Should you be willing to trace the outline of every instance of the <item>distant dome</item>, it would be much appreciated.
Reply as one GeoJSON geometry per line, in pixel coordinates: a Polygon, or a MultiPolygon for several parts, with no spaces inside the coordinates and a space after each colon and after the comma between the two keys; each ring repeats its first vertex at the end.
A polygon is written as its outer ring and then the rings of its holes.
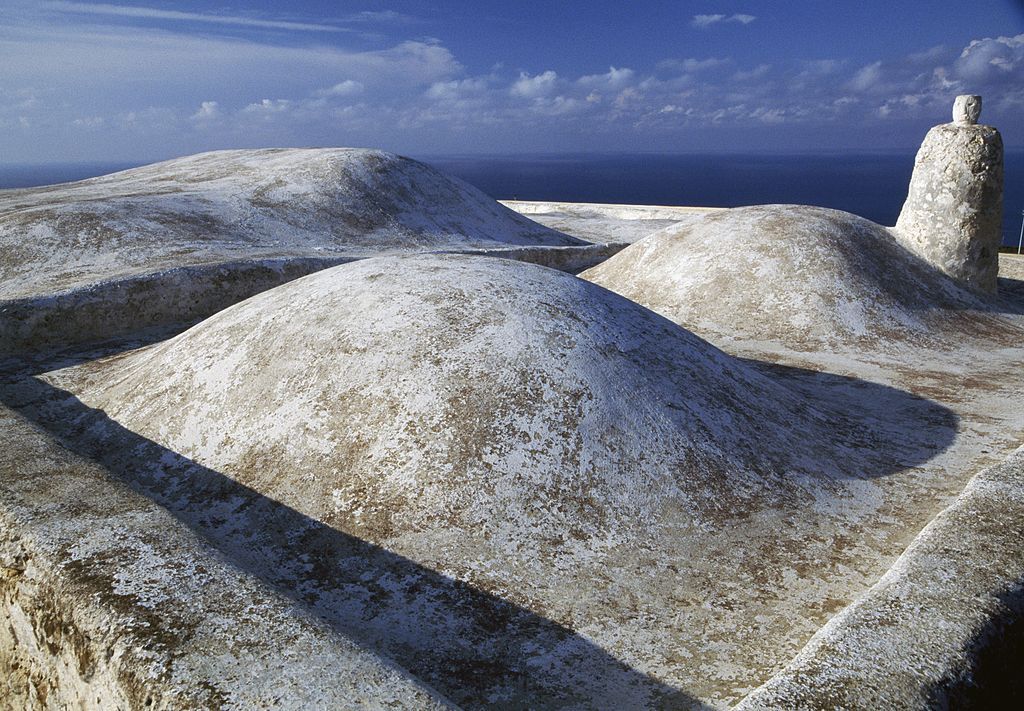
{"type": "Polygon", "coordinates": [[[416,161],[381,151],[351,148],[222,150],[181,158],[70,184],[0,193],[0,299],[53,290],[93,269],[99,279],[176,266],[272,256],[321,256],[332,253],[368,254],[403,249],[434,249],[532,245],[577,245],[585,242],[539,225],[508,209],[470,185],[416,161]],[[31,245],[24,245],[24,235],[31,236],[31,245]]]}
{"type": "Polygon", "coordinates": [[[469,251],[528,247],[517,255],[536,260],[589,259],[567,250],[536,250],[532,248],[587,246],[586,242],[542,226],[497,203],[473,187],[414,160],[374,150],[327,148],[219,151],[182,158],[75,183],[22,190],[0,191],[0,355],[113,338],[139,329],[194,322],[262,290],[341,262],[383,254],[440,250],[469,251]]]}
{"type": "Polygon", "coordinates": [[[668,227],[579,275],[583,278],[621,294],[700,334],[777,342],[795,350],[816,350],[830,345],[851,344],[867,347],[895,339],[935,339],[937,326],[969,330],[985,327],[983,316],[963,314],[965,309],[986,310],[989,306],[904,248],[887,228],[851,214],[831,209],[790,205],[764,205],[707,213],[703,218],[684,225],[668,227]]]}

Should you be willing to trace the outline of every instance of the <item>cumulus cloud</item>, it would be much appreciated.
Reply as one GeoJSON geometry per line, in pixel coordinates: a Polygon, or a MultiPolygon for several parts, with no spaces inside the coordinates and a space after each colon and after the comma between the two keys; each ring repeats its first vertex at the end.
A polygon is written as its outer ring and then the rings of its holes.
{"type": "Polygon", "coordinates": [[[357,95],[363,92],[365,88],[361,82],[347,79],[326,89],[317,90],[316,95],[324,97],[349,97],[357,95]]]}
{"type": "Polygon", "coordinates": [[[699,29],[706,29],[717,24],[728,23],[734,23],[744,25],[748,25],[756,20],[756,16],[745,14],[735,14],[731,15],[719,14],[700,14],[692,16],[691,25],[699,29]]]}
{"type": "Polygon", "coordinates": [[[287,99],[277,99],[273,100],[265,98],[260,101],[250,104],[243,109],[242,112],[255,115],[266,116],[283,113],[292,109],[296,103],[287,99]]]}
{"type": "Polygon", "coordinates": [[[599,88],[607,90],[615,90],[623,88],[632,82],[636,76],[634,70],[627,68],[615,68],[613,65],[606,74],[600,74],[586,75],[579,78],[576,82],[579,86],[587,88],[599,88]]]}
{"type": "Polygon", "coordinates": [[[218,102],[214,101],[203,101],[198,109],[190,118],[194,121],[210,121],[219,118],[222,114],[218,102]]]}
{"type": "Polygon", "coordinates": [[[1013,37],[998,37],[972,41],[961,53],[955,63],[955,67],[957,74],[968,80],[986,82],[993,79],[999,79],[1018,72],[1024,72],[1024,34],[1013,37]]]}
{"type": "Polygon", "coordinates": [[[856,92],[866,91],[876,86],[882,78],[882,62],[878,61],[863,67],[859,70],[847,84],[848,88],[856,92]]]}
{"type": "Polygon", "coordinates": [[[488,88],[488,81],[484,78],[471,78],[460,80],[454,80],[443,82],[437,82],[431,85],[426,92],[427,97],[434,100],[449,101],[455,101],[464,99],[468,97],[481,95],[488,88]]]}
{"type": "MultiPolygon", "coordinates": [[[[916,142],[922,121],[947,121],[953,96],[963,92],[985,95],[984,120],[1009,127],[1024,109],[1024,35],[976,39],[959,47],[941,47],[855,64],[835,58],[748,64],[727,56],[670,58],[646,67],[597,66],[569,75],[558,66],[533,75],[496,64],[477,74],[468,71],[441,42],[418,39],[366,50],[184,35],[135,27],[10,31],[0,27],[4,67],[0,92],[0,124],[19,137],[0,144],[7,155],[31,136],[34,145],[58,145],[64,154],[83,143],[80,136],[109,137],[109,145],[155,145],[179,153],[233,145],[274,144],[375,145],[436,151],[500,147],[496,141],[519,147],[519,137],[532,130],[547,149],[599,135],[641,146],[661,135],[684,139],[702,128],[763,131],[766,126],[814,125],[846,137],[850,127],[912,126],[916,142]],[[132,137],[154,136],[152,144],[130,143],[132,137]],[[475,134],[475,144],[461,139],[475,134]]],[[[749,22],[725,14],[707,24],[749,22]]]]}
{"type": "Polygon", "coordinates": [[[513,96],[530,99],[541,98],[549,95],[555,90],[558,77],[555,71],[548,70],[539,75],[531,76],[524,72],[520,73],[519,78],[511,85],[510,92],[513,96]]]}

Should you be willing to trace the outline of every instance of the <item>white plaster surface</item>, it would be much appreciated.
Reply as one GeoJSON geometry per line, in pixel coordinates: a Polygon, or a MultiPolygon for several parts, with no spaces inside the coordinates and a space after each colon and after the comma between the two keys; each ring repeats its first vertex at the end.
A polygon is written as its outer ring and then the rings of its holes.
{"type": "MultiPolygon", "coordinates": [[[[20,705],[144,705],[146,692],[156,708],[282,706],[617,708],[791,707],[920,708],[951,697],[1024,567],[1019,540],[1020,454],[998,466],[1022,441],[1024,299],[1009,255],[998,299],[967,290],[923,261],[892,231],[845,213],[792,205],[691,213],[558,207],[598,243],[629,233],[639,241],[580,278],[534,265],[467,255],[384,256],[334,266],[232,305],[175,338],[97,359],[87,354],[4,365],[0,382],[0,504],[2,527],[0,660],[20,705]],[[639,239],[660,220],[669,220],[659,234],[639,239]]],[[[224,181],[218,212],[280,158],[292,179],[246,198],[260,246],[240,258],[247,268],[285,268],[253,258],[293,202],[315,213],[318,185],[296,181],[295,152],[200,157],[179,178],[165,166],[128,182],[166,180],[187,193],[189,180],[224,181]]],[[[401,190],[389,196],[415,213],[377,229],[370,192],[354,196],[353,242],[369,250],[415,234],[457,250],[479,248],[439,228],[451,215],[423,216],[401,190]]],[[[244,229],[210,252],[189,242],[181,263],[152,233],[138,265],[162,262],[187,286],[194,258],[240,249],[244,229]]],[[[80,278],[53,262],[42,277],[38,298],[88,283],[106,267],[92,263],[80,278]]],[[[86,206],[126,188],[114,178],[108,186],[70,186],[86,206]]],[[[344,155],[319,152],[327,171],[352,169],[344,155]]],[[[132,259],[129,239],[99,250],[132,259]]],[[[384,166],[419,171],[381,153],[384,166]]]]}
{"type": "Polygon", "coordinates": [[[601,243],[624,244],[632,243],[670,225],[690,222],[707,213],[724,209],[709,207],[659,206],[589,203],[574,203],[543,201],[520,201],[506,200],[502,204],[533,220],[558,231],[592,242],[601,243]]]}
{"type": "Polygon", "coordinates": [[[375,150],[345,148],[217,151],[190,156],[74,183],[38,188],[0,191],[0,299],[52,294],[114,278],[175,267],[257,259],[367,255],[388,251],[528,245],[572,245],[581,243],[521,217],[467,184],[410,159],[375,150]]]}
{"type": "Polygon", "coordinates": [[[576,272],[615,252],[616,246],[594,245],[547,228],[504,207],[467,184],[410,159],[374,150],[334,148],[219,151],[182,158],[74,183],[38,188],[0,191],[0,356],[28,352],[126,335],[141,328],[192,323],[248,296],[318,269],[377,254],[430,251],[470,251],[537,262],[576,272]]]}
{"type": "MultiPolygon", "coordinates": [[[[871,586],[926,522],[959,492],[972,470],[1020,436],[1022,422],[1007,393],[992,395],[984,425],[963,405],[954,410],[877,382],[897,379],[884,369],[868,380],[739,361],[637,305],[574,277],[532,265],[481,257],[433,256],[368,259],[307,276],[232,307],[176,338],[132,354],[51,374],[47,380],[137,434],[315,520],[559,623],[651,679],[647,683],[609,672],[575,645],[553,650],[544,637],[529,643],[529,624],[507,624],[500,636],[517,641],[496,659],[487,652],[497,641],[436,601],[421,578],[389,585],[382,599],[336,588],[346,564],[317,563],[318,574],[273,557],[283,583],[309,590],[317,610],[341,626],[364,620],[362,633],[386,650],[428,650],[446,660],[480,656],[500,671],[455,683],[443,670],[426,665],[417,674],[460,704],[483,698],[550,700],[570,687],[584,698],[618,699],[617,704],[651,706],[670,688],[685,695],[680,705],[734,703],[785,665],[823,623],[871,586]],[[412,625],[388,599],[408,599],[412,585],[424,606],[412,625]],[[509,687],[509,667],[532,669],[529,693],[509,687]],[[537,659],[516,657],[530,646],[547,651],[537,659]]],[[[135,475],[175,507],[235,522],[232,504],[208,513],[214,492],[157,463],[135,475]]],[[[947,381],[935,387],[954,404],[947,381]]]]}

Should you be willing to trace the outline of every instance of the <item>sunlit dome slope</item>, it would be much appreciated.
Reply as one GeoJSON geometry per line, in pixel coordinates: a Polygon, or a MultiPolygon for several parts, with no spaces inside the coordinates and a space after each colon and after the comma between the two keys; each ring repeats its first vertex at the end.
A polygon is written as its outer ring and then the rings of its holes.
{"type": "Polygon", "coordinates": [[[761,499],[797,495],[804,475],[831,472],[835,427],[793,393],[648,310],[592,284],[546,268],[484,257],[429,256],[364,260],[311,275],[233,306],[172,340],[107,365],[103,384],[84,398],[138,431],[320,518],[375,540],[434,529],[440,534],[462,528],[470,538],[508,554],[565,530],[606,541],[633,527],[655,528],[669,502],[688,522],[744,510],[761,499]],[[795,450],[788,441],[792,430],[802,431],[804,446],[795,450]]]}
{"type": "Polygon", "coordinates": [[[275,578],[288,578],[325,613],[416,668],[432,685],[459,698],[508,698],[510,679],[528,669],[529,683],[560,697],[569,690],[622,707],[657,706],[644,696],[665,685],[710,698],[731,699],[738,683],[793,635],[798,640],[821,596],[842,595],[847,585],[828,563],[805,572],[814,580],[792,591],[787,573],[793,549],[832,559],[831,536],[842,535],[859,554],[870,558],[874,532],[861,537],[857,524],[884,497],[874,478],[926,460],[949,436],[949,413],[878,386],[860,389],[902,411],[896,434],[882,427],[828,392],[810,394],[720,351],[681,327],[610,291],[564,273],[531,264],[468,255],[409,255],[368,259],[323,270],[252,297],[157,345],[48,376],[101,416],[91,433],[127,431],[166,450],[143,464],[133,445],[99,445],[171,502],[217,530],[242,525],[232,546],[251,551],[276,537],[277,516],[243,525],[251,510],[221,482],[226,478],[349,537],[373,544],[576,631],[641,673],[640,678],[598,663],[574,642],[557,643],[525,617],[501,618],[415,575],[353,580],[347,552],[314,564],[292,554],[273,564],[275,578]],[[736,626],[752,604],[769,634],[736,626]],[[179,457],[204,471],[176,470],[179,457]],[[707,607],[705,600],[727,598],[727,608],[707,607]]]}
{"type": "Polygon", "coordinates": [[[701,334],[779,343],[796,350],[811,350],[844,344],[869,347],[899,340],[925,341],[940,338],[943,328],[966,332],[991,326],[983,313],[992,307],[906,250],[889,229],[845,212],[815,207],[787,205],[764,205],[709,213],[691,223],[666,228],[583,273],[582,277],[625,296],[701,334]]]}
{"type": "Polygon", "coordinates": [[[217,151],[173,160],[79,182],[41,188],[0,191],[0,298],[14,298],[62,291],[95,282],[172,267],[274,257],[319,257],[339,254],[360,255],[407,249],[481,248],[508,245],[576,245],[584,242],[538,225],[504,207],[471,186],[414,160],[374,150],[339,148],[217,151]]]}

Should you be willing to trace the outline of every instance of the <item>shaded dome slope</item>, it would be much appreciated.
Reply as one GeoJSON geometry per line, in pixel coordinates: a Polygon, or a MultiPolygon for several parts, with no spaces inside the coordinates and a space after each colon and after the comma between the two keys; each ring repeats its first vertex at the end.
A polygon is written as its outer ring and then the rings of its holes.
{"type": "Polygon", "coordinates": [[[699,333],[751,340],[777,342],[797,351],[847,344],[862,347],[884,346],[896,340],[938,341],[946,328],[966,332],[995,328],[990,303],[970,292],[905,249],[887,228],[848,213],[824,208],[790,205],[763,205],[709,213],[690,224],[668,227],[581,274],[582,278],[609,288],[699,333]]]}

